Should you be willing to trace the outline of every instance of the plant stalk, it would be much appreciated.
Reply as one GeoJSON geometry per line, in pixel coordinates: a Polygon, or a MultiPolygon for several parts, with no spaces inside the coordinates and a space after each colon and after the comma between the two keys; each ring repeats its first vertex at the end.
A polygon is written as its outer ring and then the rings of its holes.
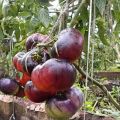
{"type": "Polygon", "coordinates": [[[85,72],[86,71],[83,71],[80,67],[75,64],[74,65],[78,71],[80,73],[85,77],[87,77],[89,81],[93,83],[100,88],[109,100],[120,112],[120,104],[116,101],[115,100],[105,86],[94,79],[88,75],[88,77],[85,72]]]}
{"type": "Polygon", "coordinates": [[[76,23],[76,21],[79,15],[81,9],[83,5],[86,1],[87,0],[82,0],[79,6],[72,19],[70,23],[70,27],[73,27],[76,23]]]}

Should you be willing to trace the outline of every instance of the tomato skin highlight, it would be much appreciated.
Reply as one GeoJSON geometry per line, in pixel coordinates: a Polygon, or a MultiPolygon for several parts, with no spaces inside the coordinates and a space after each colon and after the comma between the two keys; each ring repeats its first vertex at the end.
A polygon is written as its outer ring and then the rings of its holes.
{"type": "Polygon", "coordinates": [[[71,64],[63,60],[60,60],[58,59],[53,58],[48,60],[44,63],[45,64],[39,65],[36,67],[34,69],[31,76],[31,80],[32,80],[34,85],[40,90],[42,90],[48,92],[50,91],[51,92],[55,93],[61,91],[67,90],[68,89],[74,84],[76,77],[76,71],[75,67],[71,64]]]}

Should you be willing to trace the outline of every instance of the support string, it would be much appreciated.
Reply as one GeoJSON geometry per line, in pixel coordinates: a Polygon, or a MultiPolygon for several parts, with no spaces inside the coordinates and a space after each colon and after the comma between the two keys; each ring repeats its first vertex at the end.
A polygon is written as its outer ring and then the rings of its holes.
{"type": "MultiPolygon", "coordinates": [[[[92,0],[90,0],[89,13],[89,23],[88,36],[88,41],[87,54],[87,62],[86,75],[85,85],[86,89],[88,85],[88,76],[89,68],[88,70],[89,66],[89,59],[90,47],[91,33],[91,26],[92,12],[92,0]]],[[[86,104],[87,92],[87,88],[85,91],[85,102],[86,104]]],[[[86,115],[85,117],[86,113],[85,115],[85,109],[84,111],[84,120],[86,119],[86,115]]]]}
{"type": "Polygon", "coordinates": [[[91,72],[91,76],[93,79],[94,67],[94,52],[95,38],[95,31],[96,17],[96,11],[95,4],[96,0],[94,0],[93,3],[93,20],[92,29],[93,27],[92,32],[92,37],[93,35],[92,44],[92,61],[91,72]]]}

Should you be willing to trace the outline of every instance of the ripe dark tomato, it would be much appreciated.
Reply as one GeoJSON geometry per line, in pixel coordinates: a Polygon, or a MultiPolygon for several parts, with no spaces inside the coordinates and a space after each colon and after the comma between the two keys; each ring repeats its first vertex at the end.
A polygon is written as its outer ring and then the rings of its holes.
{"type": "Polygon", "coordinates": [[[25,72],[29,75],[31,75],[31,74],[33,70],[38,64],[42,64],[44,62],[48,59],[50,58],[48,53],[46,52],[48,51],[43,50],[39,51],[38,49],[32,49],[32,50],[27,52],[24,57],[22,61],[24,72],[25,72]]]}
{"type": "Polygon", "coordinates": [[[25,73],[23,73],[23,75],[19,82],[21,85],[25,86],[26,83],[31,80],[31,77],[25,73]]]}
{"type": "Polygon", "coordinates": [[[49,116],[56,119],[68,119],[74,115],[77,111],[83,104],[84,100],[84,96],[81,90],[77,88],[71,88],[64,93],[64,98],[63,100],[63,96],[61,100],[61,96],[54,98],[50,99],[46,102],[45,109],[48,115],[49,116]]]}
{"type": "Polygon", "coordinates": [[[50,98],[52,97],[50,96],[54,96],[52,94],[48,92],[44,92],[39,90],[33,85],[32,81],[28,81],[25,86],[25,90],[24,88],[25,92],[25,94],[28,98],[29,99],[33,102],[40,103],[38,102],[42,102],[50,98]]]}
{"type": "Polygon", "coordinates": [[[31,75],[32,70],[33,72],[34,67],[35,67],[39,64],[41,63],[42,59],[40,55],[38,54],[38,50],[36,49],[32,49],[32,50],[27,52],[24,57],[22,61],[23,68],[25,73],[28,73],[26,74],[31,75]]]}
{"type": "Polygon", "coordinates": [[[52,58],[53,57],[58,58],[65,59],[71,62],[73,62],[80,57],[83,47],[83,38],[80,32],[77,30],[73,28],[68,28],[60,32],[59,37],[58,35],[58,39],[55,43],[51,51],[52,58]]]}
{"type": "Polygon", "coordinates": [[[26,47],[27,51],[31,50],[32,49],[39,43],[45,43],[49,41],[49,36],[38,33],[35,33],[31,35],[27,38],[26,43],[26,47]]]}
{"type": "Polygon", "coordinates": [[[20,73],[16,74],[16,81],[22,86],[26,86],[24,85],[28,82],[26,81],[29,81],[31,80],[31,76],[30,76],[26,73],[22,73],[18,72],[20,73]],[[21,74],[21,76],[18,75],[21,74]]]}
{"type": "Polygon", "coordinates": [[[13,58],[13,64],[16,69],[17,70],[21,72],[23,72],[23,69],[22,60],[25,54],[25,52],[18,52],[13,58]]]}
{"type": "Polygon", "coordinates": [[[4,94],[15,95],[19,90],[19,85],[18,84],[14,79],[10,78],[3,78],[1,79],[0,80],[0,92],[1,90],[4,94]]]}
{"type": "Polygon", "coordinates": [[[54,59],[51,59],[47,60],[44,64],[36,66],[33,71],[31,75],[31,80],[32,80],[34,85],[40,90],[48,92],[52,92],[55,93],[53,92],[63,91],[71,87],[75,81],[76,77],[76,71],[75,67],[71,64],[63,60],[61,60],[53,58],[54,59]]]}

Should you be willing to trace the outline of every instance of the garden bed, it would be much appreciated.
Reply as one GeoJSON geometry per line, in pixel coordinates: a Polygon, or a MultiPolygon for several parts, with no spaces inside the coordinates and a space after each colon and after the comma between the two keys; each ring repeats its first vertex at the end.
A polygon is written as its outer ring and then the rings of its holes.
{"type": "Polygon", "coordinates": [[[94,72],[95,77],[100,79],[103,78],[110,80],[120,80],[120,72],[106,72],[108,71],[104,72],[105,71],[101,72],[94,72]]]}
{"type": "MultiPolygon", "coordinates": [[[[33,103],[29,101],[25,100],[21,98],[15,98],[12,97],[14,96],[0,95],[0,120],[12,120],[14,119],[10,119],[11,115],[13,114],[13,110],[14,110],[15,115],[15,119],[13,120],[51,120],[47,115],[45,111],[44,106],[46,104],[42,103],[33,103]],[[13,105],[15,106],[14,108],[16,109],[13,109],[13,105]],[[14,105],[13,103],[13,99],[14,99],[14,105]]],[[[84,120],[116,120],[112,118],[111,117],[107,117],[93,114],[91,113],[85,112],[86,119],[84,120]]],[[[73,116],[74,117],[70,119],[72,120],[83,120],[84,118],[84,112],[78,112],[77,114],[73,116]]]]}

